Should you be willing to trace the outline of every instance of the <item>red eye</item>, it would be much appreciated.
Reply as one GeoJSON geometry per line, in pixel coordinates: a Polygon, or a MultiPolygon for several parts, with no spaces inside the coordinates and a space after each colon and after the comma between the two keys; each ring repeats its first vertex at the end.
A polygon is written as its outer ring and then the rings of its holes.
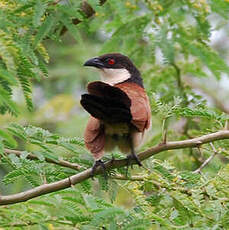
{"type": "Polygon", "coordinates": [[[111,65],[115,64],[115,60],[113,59],[109,59],[108,62],[109,65],[111,65]]]}

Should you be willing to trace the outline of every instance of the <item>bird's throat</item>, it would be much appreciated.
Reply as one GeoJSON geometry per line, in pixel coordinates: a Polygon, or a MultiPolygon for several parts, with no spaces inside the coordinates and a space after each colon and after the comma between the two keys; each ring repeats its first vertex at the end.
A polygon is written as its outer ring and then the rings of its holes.
{"type": "Polygon", "coordinates": [[[108,84],[113,85],[123,82],[131,78],[131,76],[128,70],[124,69],[119,69],[103,68],[105,69],[100,69],[101,76],[101,80],[104,82],[108,84]]]}

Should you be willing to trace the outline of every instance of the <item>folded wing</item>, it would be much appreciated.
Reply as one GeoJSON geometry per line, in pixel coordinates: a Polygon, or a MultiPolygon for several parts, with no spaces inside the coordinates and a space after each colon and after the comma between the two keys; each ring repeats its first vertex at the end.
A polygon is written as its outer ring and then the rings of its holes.
{"type": "Polygon", "coordinates": [[[130,107],[132,118],[131,122],[138,130],[138,131],[142,132],[150,127],[151,117],[151,110],[149,100],[147,94],[146,94],[144,89],[138,85],[134,83],[128,82],[124,83],[115,85],[117,87],[127,94],[131,101],[131,107],[130,107]]]}

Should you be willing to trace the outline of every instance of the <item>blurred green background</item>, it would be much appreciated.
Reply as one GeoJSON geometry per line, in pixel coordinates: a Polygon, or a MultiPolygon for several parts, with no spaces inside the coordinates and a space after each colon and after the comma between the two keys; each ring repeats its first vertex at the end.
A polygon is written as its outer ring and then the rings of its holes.
{"type": "MultiPolygon", "coordinates": [[[[229,2],[225,0],[183,0],[179,1],[163,0],[154,1],[144,0],[123,1],[119,0],[108,0],[102,7],[99,1],[88,1],[96,12],[90,19],[82,14],[81,1],[59,1],[47,0],[37,1],[31,0],[28,7],[26,0],[16,1],[1,1],[0,6],[8,16],[16,21],[20,15],[18,26],[8,22],[6,16],[0,11],[1,27],[16,44],[25,43],[21,49],[36,70],[37,65],[30,56],[30,48],[37,54],[32,42],[49,16],[56,18],[52,28],[39,40],[47,49],[50,59],[48,65],[48,77],[43,76],[30,78],[32,85],[32,98],[35,110],[28,111],[22,91],[18,86],[13,88],[13,98],[19,107],[20,112],[18,116],[8,114],[0,115],[0,128],[6,130],[12,122],[25,126],[31,125],[42,128],[66,138],[75,137],[82,139],[88,116],[79,103],[80,97],[86,90],[87,83],[99,79],[98,73],[92,68],[83,67],[83,63],[90,58],[109,52],[120,52],[130,57],[142,73],[146,90],[150,99],[152,110],[152,128],[149,140],[140,150],[144,150],[161,142],[163,133],[163,122],[168,132],[167,137],[169,141],[188,139],[224,129],[228,121],[229,107],[229,63],[229,2]],[[83,21],[76,26],[70,23],[77,15],[83,21]],[[24,31],[29,38],[27,43],[20,30],[23,26],[30,29],[24,31]],[[62,27],[68,25],[68,31],[63,35],[58,34],[62,27]],[[19,40],[15,39],[15,27],[18,36],[19,40]],[[39,11],[40,5],[45,9],[39,11]],[[65,22],[66,17],[71,26],[65,22]],[[12,30],[8,29],[9,24],[12,30]]],[[[0,220],[5,226],[9,225],[7,218],[22,225],[32,229],[63,229],[64,223],[56,223],[56,220],[67,221],[68,229],[97,229],[97,225],[102,229],[121,229],[146,229],[143,223],[137,228],[133,220],[140,221],[144,219],[153,229],[174,229],[176,225],[183,229],[205,229],[210,226],[214,229],[218,229],[214,222],[227,229],[229,216],[228,191],[229,187],[227,177],[228,172],[229,144],[228,139],[214,143],[218,154],[203,171],[201,175],[192,173],[214,152],[208,143],[202,148],[171,150],[159,154],[145,161],[144,165],[150,172],[142,168],[130,169],[130,175],[139,175],[144,177],[144,181],[121,181],[110,178],[107,184],[101,176],[94,181],[88,180],[71,188],[34,199],[28,202],[0,208],[0,220]],[[117,211],[116,220],[110,220],[109,208],[114,208],[111,213],[117,211]],[[28,226],[34,222],[39,228],[28,226]],[[83,215],[81,219],[77,216],[78,212],[83,215]],[[47,225],[47,215],[51,224],[47,225]],[[40,218],[44,222],[36,224],[40,218]],[[133,227],[127,227],[130,222],[133,227]],[[181,199],[185,203],[178,203],[181,199]]],[[[76,171],[51,164],[44,161],[30,161],[10,155],[0,166],[0,195],[12,194],[38,186],[46,181],[50,183],[74,175],[76,171]]],[[[25,140],[15,137],[18,144],[17,149],[22,151],[26,150],[36,154],[38,149],[45,157],[47,152],[52,156],[81,164],[88,169],[94,163],[90,153],[81,146],[74,146],[73,150],[46,144],[53,152],[46,151],[41,146],[31,143],[31,139],[25,140]]],[[[112,173],[125,174],[125,169],[119,169],[112,173]]],[[[117,157],[125,157],[115,151],[117,157]]],[[[0,40],[8,40],[3,35],[0,40]]],[[[106,160],[112,156],[108,153],[106,160]]]]}

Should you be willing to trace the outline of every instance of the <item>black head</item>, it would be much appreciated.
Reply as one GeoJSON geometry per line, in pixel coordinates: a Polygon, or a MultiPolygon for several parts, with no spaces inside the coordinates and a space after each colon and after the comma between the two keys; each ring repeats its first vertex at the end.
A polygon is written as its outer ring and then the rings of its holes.
{"type": "Polygon", "coordinates": [[[133,69],[137,69],[136,68],[130,59],[126,56],[119,53],[112,53],[108,54],[105,54],[101,56],[94,58],[90,59],[86,62],[85,62],[84,66],[92,66],[98,68],[107,68],[118,69],[122,69],[124,68],[130,71],[130,73],[133,69]]]}
{"type": "MultiPolygon", "coordinates": [[[[112,75],[118,73],[123,70],[127,70],[126,71],[129,75],[128,79],[126,76],[125,81],[131,81],[136,83],[142,86],[142,81],[140,73],[133,63],[132,62],[128,57],[119,53],[108,53],[110,54],[106,54],[90,59],[84,63],[84,66],[91,66],[96,68],[102,71],[104,76],[105,76],[105,72],[107,76],[105,77],[109,79],[109,74],[107,74],[112,72],[112,75]]],[[[113,76],[110,75],[112,78],[113,76]]]]}

